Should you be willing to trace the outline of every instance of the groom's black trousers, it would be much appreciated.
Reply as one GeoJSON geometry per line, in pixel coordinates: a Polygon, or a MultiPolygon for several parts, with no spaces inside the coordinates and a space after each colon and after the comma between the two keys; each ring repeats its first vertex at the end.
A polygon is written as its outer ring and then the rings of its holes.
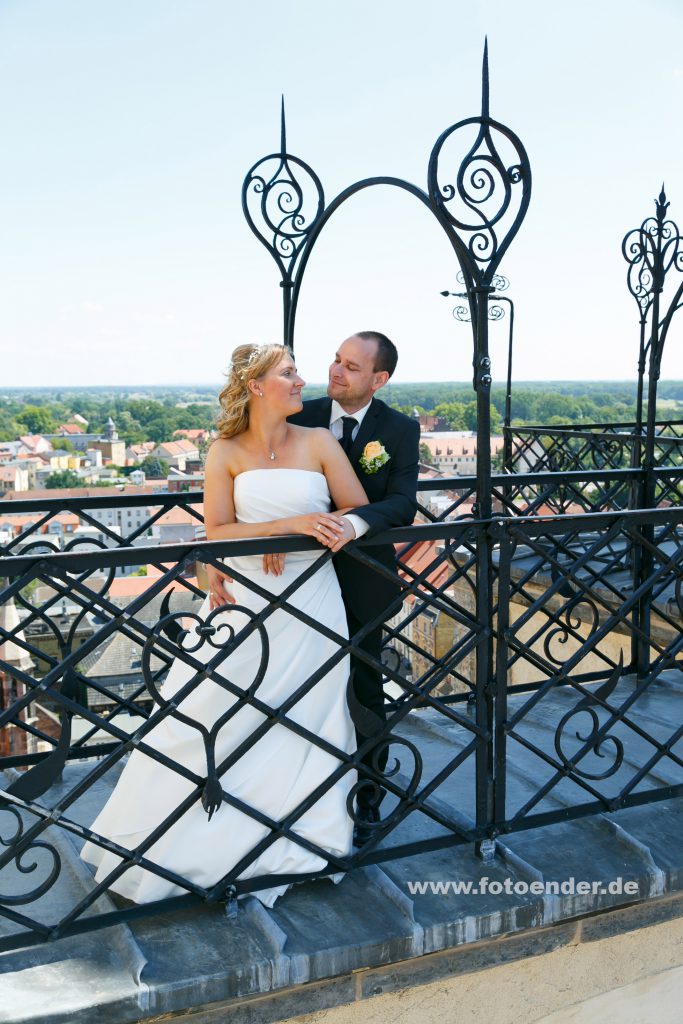
{"type": "MultiPolygon", "coordinates": [[[[351,662],[354,692],[358,701],[376,715],[383,723],[386,719],[386,714],[381,671],[372,667],[362,660],[352,655],[351,662]]],[[[357,646],[379,662],[382,645],[383,627],[380,626],[369,633],[357,646]]],[[[363,763],[383,772],[388,759],[388,748],[382,748],[376,761],[373,766],[373,747],[362,758],[363,763]]],[[[358,807],[376,804],[381,800],[383,793],[378,794],[370,787],[358,790],[358,807]]],[[[347,604],[346,609],[350,638],[365,624],[357,619],[347,604]]],[[[359,748],[368,738],[356,729],[356,737],[359,748]]],[[[359,782],[363,781],[359,771],[359,782]]]]}

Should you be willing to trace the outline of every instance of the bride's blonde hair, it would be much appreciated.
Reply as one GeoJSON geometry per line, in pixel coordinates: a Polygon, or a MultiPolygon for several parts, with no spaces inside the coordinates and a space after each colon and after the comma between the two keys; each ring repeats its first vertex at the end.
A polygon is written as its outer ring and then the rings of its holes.
{"type": "Polygon", "coordinates": [[[217,423],[217,436],[226,439],[242,433],[249,427],[249,404],[251,396],[248,386],[250,380],[259,379],[273,366],[279,362],[287,355],[292,356],[292,349],[282,344],[270,344],[260,345],[246,344],[236,348],[232,354],[230,366],[228,370],[226,383],[219,395],[220,411],[217,423]]]}

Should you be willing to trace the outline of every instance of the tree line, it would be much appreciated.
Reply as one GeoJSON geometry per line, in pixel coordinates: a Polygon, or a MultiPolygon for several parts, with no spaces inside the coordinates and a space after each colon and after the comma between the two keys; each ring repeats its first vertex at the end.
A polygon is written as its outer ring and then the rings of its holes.
{"type": "Polygon", "coordinates": [[[113,419],[120,438],[130,445],[150,441],[157,443],[169,440],[176,429],[209,429],[214,425],[218,409],[217,402],[178,405],[171,395],[162,401],[149,398],[98,398],[87,393],[73,398],[69,402],[41,401],[32,396],[25,402],[9,399],[0,399],[0,440],[11,440],[23,434],[49,434],[57,432],[59,426],[78,413],[89,422],[83,429],[86,433],[103,434],[109,416],[113,419]]]}
{"type": "MultiPolygon", "coordinates": [[[[88,420],[87,433],[103,433],[109,416],[114,420],[120,437],[128,444],[169,440],[177,429],[210,428],[214,425],[218,410],[215,388],[207,387],[154,389],[132,395],[124,389],[22,392],[0,394],[0,441],[11,440],[25,433],[53,433],[76,413],[88,420]]],[[[636,384],[621,382],[536,382],[514,384],[512,394],[512,422],[517,425],[532,424],[630,422],[635,416],[636,384]]],[[[476,426],[476,397],[469,383],[389,383],[380,396],[390,405],[412,416],[415,412],[438,416],[453,430],[473,430],[476,426]]],[[[659,409],[660,418],[674,419],[681,415],[677,404],[683,405],[683,382],[659,382],[659,397],[669,403],[659,409]]],[[[505,388],[495,384],[491,391],[493,431],[500,429],[505,407],[505,388]]],[[[326,392],[323,385],[315,385],[306,389],[306,397],[316,397],[326,392]]]]}

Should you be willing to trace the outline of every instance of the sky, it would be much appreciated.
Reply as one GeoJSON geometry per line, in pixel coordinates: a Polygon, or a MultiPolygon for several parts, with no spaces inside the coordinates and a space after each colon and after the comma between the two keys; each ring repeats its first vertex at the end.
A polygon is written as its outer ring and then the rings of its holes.
{"type": "MultiPolygon", "coordinates": [[[[491,79],[490,113],[519,135],[529,155],[534,181],[529,212],[499,269],[511,281],[508,293],[515,303],[515,380],[635,379],[639,313],[627,290],[621,238],[654,212],[654,200],[664,180],[672,218],[683,225],[683,4],[678,0],[420,0],[366,0],[239,3],[225,0],[0,0],[0,386],[220,384],[235,345],[282,340],[281,290],[276,264],[243,220],[240,186],[251,164],[279,147],[280,95],[285,95],[288,151],[313,166],[329,200],[354,181],[373,175],[397,175],[425,189],[430,151],[443,129],[480,111],[482,49],[488,35],[491,79]]],[[[324,230],[309,263],[301,292],[295,342],[298,367],[309,382],[321,382],[338,343],[359,329],[388,333],[400,350],[396,382],[471,379],[472,332],[452,317],[453,300],[439,296],[442,289],[458,290],[456,261],[440,227],[418,201],[381,186],[364,192],[339,209],[324,230]]],[[[683,311],[662,360],[662,378],[683,379],[683,311]]],[[[492,376],[504,380],[507,324],[491,325],[492,376]]]]}

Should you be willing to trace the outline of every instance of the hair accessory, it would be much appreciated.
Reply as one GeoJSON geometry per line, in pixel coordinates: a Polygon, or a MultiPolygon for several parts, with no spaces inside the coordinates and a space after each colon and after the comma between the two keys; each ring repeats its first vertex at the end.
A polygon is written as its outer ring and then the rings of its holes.
{"type": "Polygon", "coordinates": [[[252,350],[242,369],[237,369],[234,363],[231,362],[228,368],[229,375],[233,373],[243,382],[249,370],[258,360],[261,355],[268,346],[264,345],[255,345],[252,350]]]}

